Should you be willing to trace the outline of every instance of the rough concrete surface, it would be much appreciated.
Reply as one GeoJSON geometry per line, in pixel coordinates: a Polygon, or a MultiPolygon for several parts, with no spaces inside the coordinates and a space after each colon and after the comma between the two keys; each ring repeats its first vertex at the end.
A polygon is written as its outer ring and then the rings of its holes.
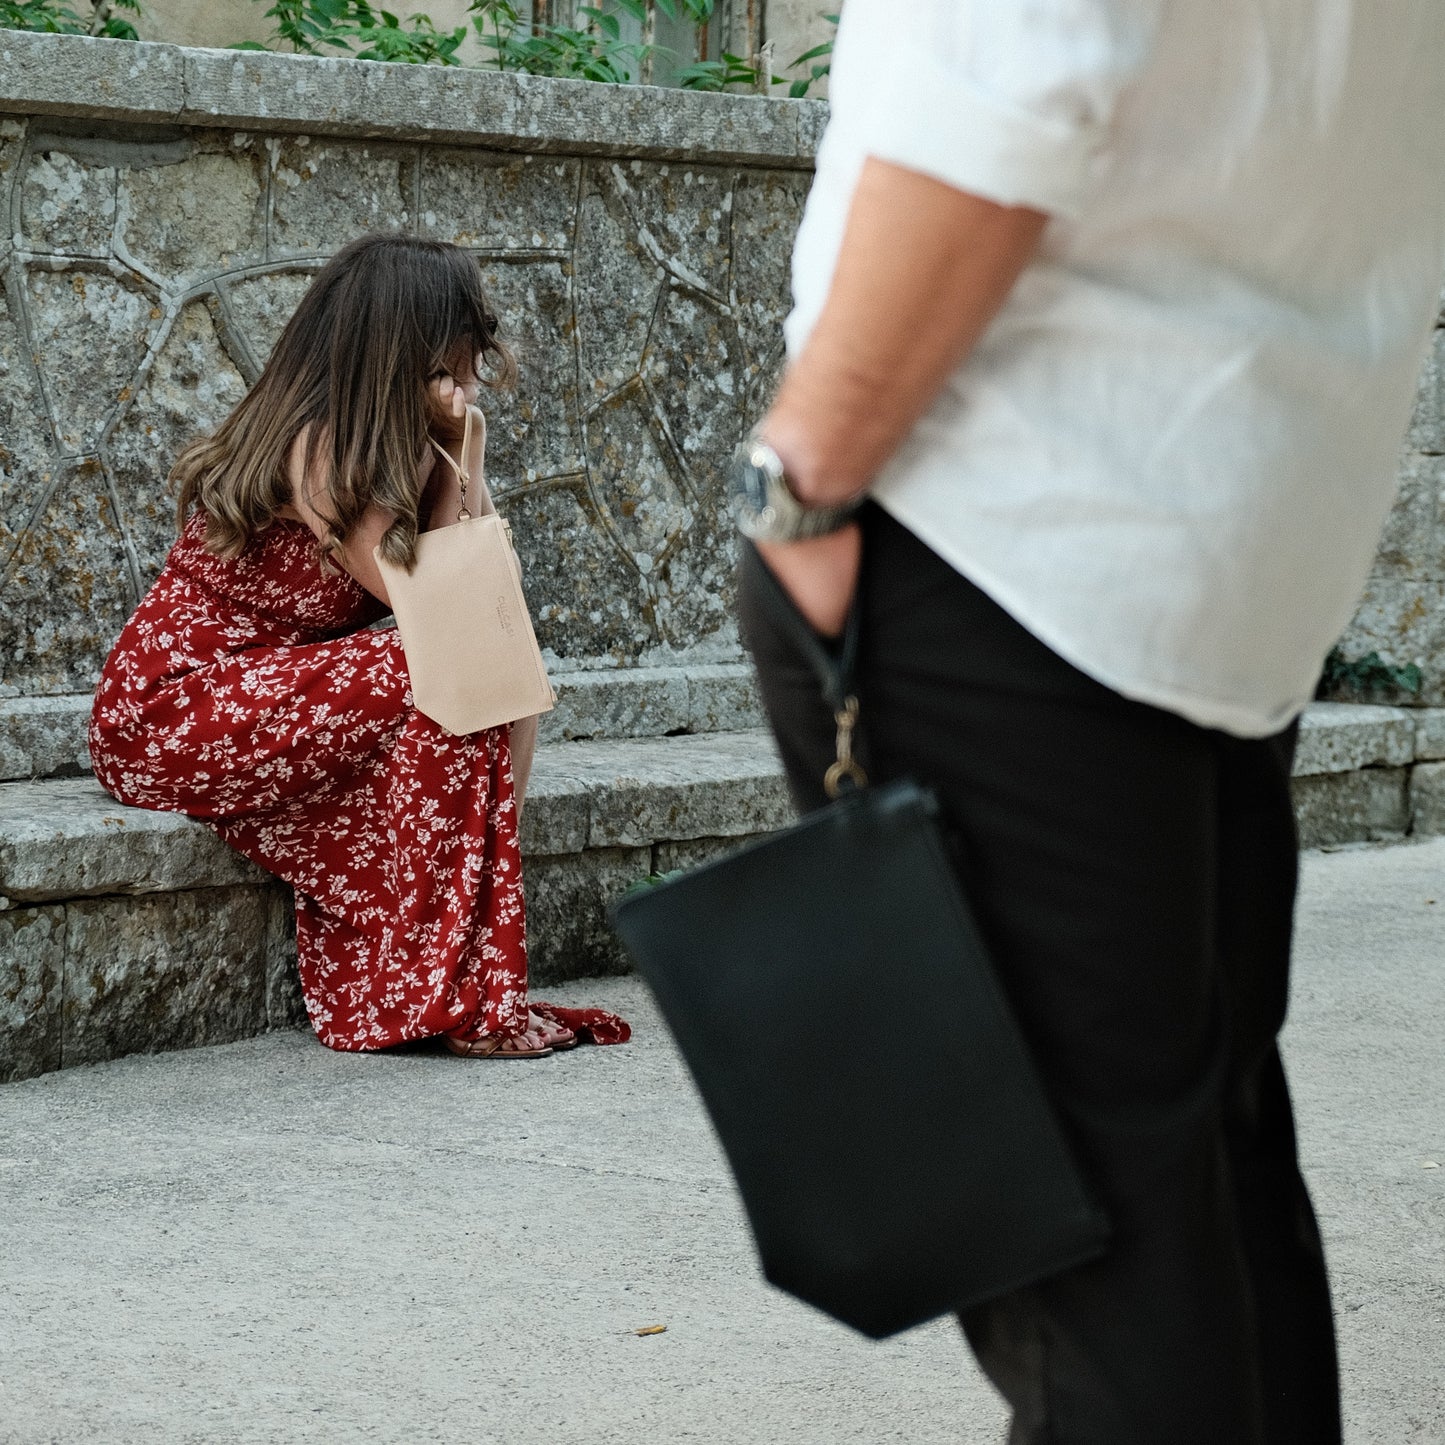
{"type": "MultiPolygon", "coordinates": [[[[1002,1414],[947,1321],[874,1346],[763,1285],[724,1166],[694,1095],[638,981],[573,984],[558,997],[617,1005],[638,1028],[633,1044],[531,1062],[471,1063],[421,1049],[379,1056],[330,1055],[303,1032],[62,1072],[0,1089],[0,1437],[4,1445],[153,1442],[464,1441],[548,1445],[685,1441],[983,1445],[1002,1438],[1002,1414]]],[[[1445,1288],[1445,1098],[1438,1037],[1445,1012],[1445,841],[1307,857],[1289,1057],[1302,1124],[1302,1150],[1329,1245],[1336,1285],[1350,1445],[1441,1445],[1445,1440],[1445,1382],[1439,1364],[1445,1288]]]]}

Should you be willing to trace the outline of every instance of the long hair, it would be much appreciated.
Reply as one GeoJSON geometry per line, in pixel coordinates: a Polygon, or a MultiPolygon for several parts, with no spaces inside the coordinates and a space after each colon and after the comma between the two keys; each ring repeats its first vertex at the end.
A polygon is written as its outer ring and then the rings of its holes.
{"type": "Polygon", "coordinates": [[[396,516],[379,545],[387,561],[413,566],[421,492],[420,467],[428,447],[428,380],[463,343],[489,366],[485,384],[502,388],[516,381],[515,358],[498,337],[498,322],[485,294],[477,260],[454,245],[379,233],[349,243],[321,268],[282,333],[256,385],[214,433],[185,447],[170,474],[179,491],[178,522],[182,527],[193,506],[206,512],[208,550],[226,557],[238,556],[292,498],[286,463],[294,440],[306,429],[305,475],[325,478],[325,500],[315,502],[329,529],[321,551],[334,557],[361,515],[373,504],[391,510],[396,516]]]}

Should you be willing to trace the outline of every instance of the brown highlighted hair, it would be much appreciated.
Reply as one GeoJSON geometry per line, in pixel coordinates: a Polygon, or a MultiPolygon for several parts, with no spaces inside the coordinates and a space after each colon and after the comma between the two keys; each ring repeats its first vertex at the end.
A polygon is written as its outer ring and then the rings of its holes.
{"type": "Polygon", "coordinates": [[[207,549],[225,557],[238,556],[292,498],[286,463],[295,438],[307,431],[306,475],[325,477],[324,498],[314,500],[329,527],[322,551],[334,554],[368,506],[381,506],[397,516],[379,544],[386,559],[412,566],[421,495],[420,466],[428,448],[429,381],[464,346],[491,369],[484,384],[505,388],[516,380],[515,360],[501,340],[476,259],[455,245],[377,233],[349,243],[321,268],[283,331],[255,386],[212,436],[195,441],[182,452],[170,474],[179,489],[178,523],[197,506],[207,514],[207,549]]]}

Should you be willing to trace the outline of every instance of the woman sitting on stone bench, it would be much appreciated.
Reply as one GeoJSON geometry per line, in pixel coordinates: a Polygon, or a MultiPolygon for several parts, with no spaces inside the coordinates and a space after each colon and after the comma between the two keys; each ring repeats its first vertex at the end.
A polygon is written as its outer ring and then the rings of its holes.
{"type": "Polygon", "coordinates": [[[295,887],[299,969],[310,1020],[323,1043],[340,1050],[372,1050],[435,1035],[458,1055],[537,1058],[589,1036],[598,1044],[625,1041],[627,1024],[602,1010],[567,1010],[529,1002],[518,818],[536,739],[536,718],[456,737],[413,708],[399,634],[369,627],[389,610],[373,547],[400,564],[410,562],[417,532],[452,521],[464,499],[452,468],[436,464],[433,437],[474,477],[472,510],[491,508],[481,477],[486,425],[475,407],[484,365],[495,388],[516,376],[472,256],[453,246],[396,236],[368,236],[345,247],[315,277],[252,391],[212,436],[191,444],[175,464],[181,536],[108,660],[96,695],[89,740],[97,777],[121,802],[200,818],[237,850],[295,887]],[[468,406],[473,408],[473,457],[459,457],[468,406]]]}

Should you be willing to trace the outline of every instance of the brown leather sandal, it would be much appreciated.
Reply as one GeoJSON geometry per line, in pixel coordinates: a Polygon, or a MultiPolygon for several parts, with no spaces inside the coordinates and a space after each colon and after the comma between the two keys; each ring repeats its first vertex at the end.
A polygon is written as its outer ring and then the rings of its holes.
{"type": "Polygon", "coordinates": [[[513,1035],[485,1035],[472,1039],[448,1035],[442,1035],[442,1042],[451,1054],[472,1058],[539,1058],[551,1055],[555,1051],[536,1029],[513,1035]]]}

